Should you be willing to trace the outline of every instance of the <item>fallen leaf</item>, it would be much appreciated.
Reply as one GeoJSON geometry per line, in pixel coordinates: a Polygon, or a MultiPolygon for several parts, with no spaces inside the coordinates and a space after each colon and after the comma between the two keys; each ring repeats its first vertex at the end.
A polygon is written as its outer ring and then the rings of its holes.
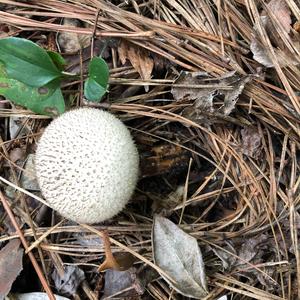
{"type": "MultiPolygon", "coordinates": [[[[143,80],[150,80],[154,65],[153,59],[149,57],[149,55],[148,51],[138,46],[134,46],[128,43],[129,42],[122,41],[119,47],[118,46],[118,51],[121,63],[124,65],[125,64],[127,59],[129,60],[133,67],[140,75],[143,80]]],[[[149,86],[145,86],[145,91],[148,92],[149,90],[149,86]]]]}
{"type": "MultiPolygon", "coordinates": [[[[288,5],[285,0],[271,0],[266,6],[267,6],[267,8],[274,16],[280,23],[283,29],[286,33],[289,33],[291,29],[291,24],[292,22],[291,17],[291,13],[288,5]]],[[[266,11],[263,11],[261,15],[262,16],[267,16],[268,19],[266,23],[266,30],[269,32],[270,36],[272,42],[276,43],[280,42],[278,40],[279,36],[273,23],[269,18],[266,11]]]]}
{"type": "Polygon", "coordinates": [[[152,242],[154,261],[164,272],[172,278],[176,282],[171,282],[162,275],[163,278],[177,291],[183,295],[188,297],[199,298],[205,297],[208,293],[207,288],[204,265],[201,252],[196,239],[186,233],[173,223],[164,217],[156,216],[154,220],[152,235],[152,242]]]}
{"type": "Polygon", "coordinates": [[[186,85],[190,86],[186,88],[174,86],[171,91],[175,100],[179,101],[185,99],[194,101],[192,106],[184,109],[183,114],[186,117],[198,123],[211,124],[219,120],[227,117],[234,109],[237,101],[245,86],[252,78],[251,76],[241,76],[234,73],[236,72],[229,72],[218,78],[214,78],[203,72],[182,72],[179,77],[175,82],[177,84],[186,85]],[[193,85],[203,86],[203,88],[192,88],[193,85]],[[218,102],[222,104],[217,105],[213,102],[218,102]],[[222,96],[223,100],[219,97],[222,96]]]}
{"type": "MultiPolygon", "coordinates": [[[[70,54],[78,52],[80,50],[89,46],[91,42],[91,36],[89,35],[82,34],[78,34],[74,32],[63,32],[58,35],[58,43],[62,51],[70,54]]],[[[70,27],[80,27],[80,21],[76,19],[66,18],[65,18],[63,22],[63,25],[70,27]]]]}
{"type": "Polygon", "coordinates": [[[106,299],[107,297],[115,299],[123,299],[126,297],[135,297],[144,293],[144,288],[141,282],[136,273],[136,268],[131,268],[126,271],[120,271],[111,269],[106,271],[105,276],[104,296],[100,299],[106,299]]]}
{"type": "Polygon", "coordinates": [[[114,257],[118,265],[119,270],[121,271],[125,271],[132,267],[133,265],[137,260],[137,258],[133,255],[131,253],[125,252],[117,252],[119,253],[114,253],[114,257]]]}
{"type": "Polygon", "coordinates": [[[26,162],[24,167],[24,171],[22,173],[20,180],[21,185],[24,189],[32,191],[40,191],[39,185],[36,177],[35,166],[35,155],[33,154],[29,154],[27,157],[26,162]]]}
{"type": "Polygon", "coordinates": [[[25,117],[17,116],[10,116],[9,121],[9,126],[10,138],[13,139],[18,138],[16,137],[21,137],[25,136],[30,133],[30,130],[28,125],[27,127],[26,121],[29,120],[25,117]]]}
{"type": "Polygon", "coordinates": [[[245,155],[255,158],[257,158],[259,155],[261,147],[261,136],[256,128],[252,127],[246,127],[241,130],[242,143],[241,150],[245,155]]]}
{"type": "Polygon", "coordinates": [[[268,242],[268,236],[264,234],[251,238],[247,239],[246,240],[239,249],[238,252],[238,256],[243,260],[237,260],[235,265],[247,267],[245,266],[248,266],[243,262],[249,262],[253,260],[255,257],[255,261],[258,262],[261,260],[264,253],[265,248],[268,247],[267,240],[268,242]]]}
{"type": "Polygon", "coordinates": [[[23,269],[22,265],[23,251],[20,247],[20,241],[16,239],[10,241],[6,246],[1,249],[0,254],[0,299],[4,299],[4,298],[9,292],[11,288],[12,284],[23,269]]]}
{"type": "Polygon", "coordinates": [[[268,239],[268,235],[262,234],[252,238],[247,239],[242,245],[234,245],[230,243],[226,243],[226,245],[222,248],[228,251],[224,251],[221,249],[212,248],[214,253],[222,260],[223,266],[226,269],[230,270],[234,267],[239,266],[239,268],[248,268],[250,262],[253,264],[261,262],[262,257],[264,253],[265,248],[268,247],[267,243],[268,239]],[[230,254],[231,252],[234,256],[230,254]],[[255,260],[255,262],[252,261],[255,260]]]}
{"type": "Polygon", "coordinates": [[[233,245],[229,242],[225,241],[226,245],[222,247],[228,251],[228,253],[218,248],[211,247],[209,246],[215,254],[222,262],[223,268],[227,270],[230,270],[237,260],[235,256],[231,255],[230,253],[233,253],[234,255],[238,255],[236,254],[236,250],[233,245]]]}
{"type": "MultiPolygon", "coordinates": [[[[298,62],[293,56],[286,48],[285,44],[276,29],[278,26],[272,22],[272,19],[267,12],[268,11],[263,10],[260,16],[260,20],[267,33],[270,40],[274,46],[274,51],[280,66],[297,65],[298,62]]],[[[266,4],[267,8],[274,17],[281,25],[286,34],[289,34],[291,30],[291,13],[286,1],[282,0],[271,0],[267,5],[266,4]]],[[[267,51],[264,46],[261,42],[258,35],[256,26],[253,27],[255,33],[251,41],[250,48],[253,54],[253,58],[258,62],[267,67],[275,67],[267,51]]],[[[294,47],[300,49],[299,44],[298,38],[294,40],[294,47]]]]}
{"type": "Polygon", "coordinates": [[[84,273],[79,267],[71,265],[66,265],[68,266],[64,266],[64,275],[62,278],[59,274],[55,268],[51,276],[54,282],[55,286],[56,289],[63,294],[69,295],[73,295],[76,293],[77,289],[81,283],[85,278],[85,274],[84,273]]]}
{"type": "MultiPolygon", "coordinates": [[[[274,67],[274,65],[270,57],[269,56],[267,51],[257,37],[255,37],[251,40],[250,49],[253,54],[253,59],[260,63],[266,67],[271,68],[269,67],[274,67]]],[[[277,58],[277,60],[280,66],[283,67],[290,65],[295,65],[299,64],[298,61],[293,58],[293,55],[286,51],[279,49],[274,49],[275,54],[277,58]]],[[[298,42],[297,48],[300,49],[299,44],[298,42]]]]}

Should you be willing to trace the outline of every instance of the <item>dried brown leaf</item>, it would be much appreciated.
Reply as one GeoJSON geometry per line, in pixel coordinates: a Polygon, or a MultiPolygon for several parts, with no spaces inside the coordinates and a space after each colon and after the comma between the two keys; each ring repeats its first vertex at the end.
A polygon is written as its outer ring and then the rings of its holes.
{"type": "MultiPolygon", "coordinates": [[[[291,29],[291,24],[292,22],[291,17],[291,13],[288,5],[285,0],[271,0],[267,5],[268,10],[273,14],[275,18],[279,21],[283,28],[286,33],[289,33],[291,29]]],[[[266,25],[266,29],[273,35],[276,31],[271,21],[269,20],[266,25]]],[[[262,11],[262,16],[266,15],[266,13],[262,11]]]]}
{"type": "Polygon", "coordinates": [[[117,252],[119,253],[114,253],[114,257],[118,265],[119,270],[121,271],[125,271],[132,267],[135,261],[136,263],[137,259],[137,258],[130,253],[126,252],[117,252]]]}
{"type": "MultiPolygon", "coordinates": [[[[125,64],[127,59],[129,60],[133,67],[140,75],[143,80],[150,80],[154,65],[153,59],[149,57],[149,55],[148,51],[138,46],[134,46],[124,41],[122,41],[122,42],[118,48],[118,51],[121,62],[123,65],[125,64]]],[[[149,88],[148,86],[146,92],[147,92],[149,88]]]]}
{"type": "Polygon", "coordinates": [[[241,130],[242,143],[241,150],[245,155],[255,158],[257,158],[258,157],[261,149],[261,136],[256,128],[252,127],[246,127],[241,130]]]}
{"type": "Polygon", "coordinates": [[[153,254],[155,263],[176,282],[171,282],[162,275],[163,278],[177,291],[187,297],[202,298],[208,294],[204,265],[201,252],[197,240],[186,233],[173,223],[164,217],[155,216],[152,234],[153,254]]]}
{"type": "MultiPolygon", "coordinates": [[[[286,49],[285,45],[276,29],[276,26],[266,11],[263,11],[260,16],[260,20],[267,33],[270,40],[276,48],[274,51],[280,66],[297,65],[298,63],[290,52],[286,49]]],[[[267,9],[281,25],[285,33],[289,34],[291,30],[291,13],[286,1],[280,0],[271,0],[267,5],[267,9]]],[[[253,54],[253,58],[258,62],[267,67],[275,67],[267,51],[261,42],[257,34],[255,34],[251,41],[250,48],[253,54]]],[[[294,48],[300,49],[298,40],[294,38],[294,48]]],[[[254,31],[256,32],[256,26],[253,27],[254,31]]]]}
{"type": "Polygon", "coordinates": [[[136,268],[131,268],[126,271],[111,270],[107,270],[105,274],[105,279],[104,294],[101,299],[105,299],[108,297],[115,299],[123,299],[126,297],[135,297],[144,293],[144,288],[141,282],[136,273],[136,268]]]}
{"type": "Polygon", "coordinates": [[[20,248],[20,240],[11,240],[6,246],[1,249],[0,254],[0,299],[4,299],[4,298],[9,292],[13,283],[22,270],[23,249],[20,248]]]}
{"type": "Polygon", "coordinates": [[[178,100],[186,99],[194,101],[193,106],[187,108],[183,111],[183,115],[188,118],[189,118],[198,123],[211,124],[229,115],[234,110],[236,103],[246,84],[251,80],[251,76],[240,76],[233,72],[229,72],[218,78],[211,78],[208,74],[201,72],[182,72],[175,83],[188,86],[187,88],[175,86],[171,91],[175,100],[180,101],[178,100]],[[192,85],[204,86],[201,88],[197,87],[193,88],[189,87],[192,85]],[[213,101],[217,99],[220,104],[216,106],[213,101]],[[223,96],[223,100],[219,98],[219,96],[223,96]]]}
{"type": "Polygon", "coordinates": [[[220,249],[213,249],[214,253],[222,260],[223,265],[225,269],[230,269],[234,266],[239,266],[239,268],[246,268],[250,266],[246,263],[257,263],[261,262],[264,251],[267,247],[268,235],[262,234],[249,239],[246,239],[244,243],[240,245],[233,245],[228,242],[226,246],[222,247],[228,251],[224,251],[220,249]],[[229,253],[235,254],[233,255],[229,253]]]}

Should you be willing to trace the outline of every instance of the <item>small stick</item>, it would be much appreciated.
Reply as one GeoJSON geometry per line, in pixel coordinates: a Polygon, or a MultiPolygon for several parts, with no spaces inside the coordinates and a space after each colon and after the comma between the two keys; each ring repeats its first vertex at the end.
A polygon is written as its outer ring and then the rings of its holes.
{"type": "Polygon", "coordinates": [[[100,12],[100,9],[98,9],[95,19],[95,21],[92,34],[91,39],[91,56],[90,54],[91,59],[93,58],[94,54],[94,41],[96,33],[98,20],[100,12]]]}
{"type": "MultiPolygon", "coordinates": [[[[0,190],[0,199],[3,205],[3,206],[7,213],[15,229],[18,234],[21,241],[26,251],[28,250],[28,244],[21,230],[20,229],[11,209],[6,200],[2,192],[0,190]]],[[[29,252],[28,255],[35,270],[40,280],[42,285],[48,296],[50,300],[55,300],[55,298],[38,264],[32,252],[29,252]]]]}

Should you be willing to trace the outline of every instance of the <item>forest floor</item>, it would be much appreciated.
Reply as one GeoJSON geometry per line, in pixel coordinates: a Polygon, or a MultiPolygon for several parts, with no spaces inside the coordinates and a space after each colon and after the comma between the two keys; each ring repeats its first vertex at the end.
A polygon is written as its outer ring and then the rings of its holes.
{"type": "Polygon", "coordinates": [[[91,0],[52,0],[0,1],[0,38],[15,36],[30,40],[47,50],[59,52],[67,61],[66,72],[80,74],[80,79],[65,81],[61,87],[67,107],[92,106],[109,111],[119,117],[130,129],[140,155],[140,178],[134,194],[124,211],[112,219],[101,224],[83,225],[68,221],[39,201],[42,197],[35,178],[33,162],[39,136],[52,119],[15,104],[4,97],[0,99],[1,168],[0,245],[0,299],[8,294],[9,299],[15,299],[15,293],[47,292],[50,298],[52,293],[72,299],[187,299],[191,297],[208,300],[251,299],[269,300],[300,299],[300,250],[298,232],[300,225],[300,171],[298,162],[300,153],[300,55],[300,6],[296,0],[257,1],[253,0],[141,0],[119,1],[91,0]],[[91,103],[84,98],[83,85],[91,55],[102,57],[107,62],[110,72],[108,92],[99,103],[91,103]]]}

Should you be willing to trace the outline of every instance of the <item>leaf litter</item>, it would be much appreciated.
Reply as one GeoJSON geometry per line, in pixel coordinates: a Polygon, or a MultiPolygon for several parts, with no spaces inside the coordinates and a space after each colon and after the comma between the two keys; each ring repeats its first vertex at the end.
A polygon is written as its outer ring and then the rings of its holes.
{"type": "Polygon", "coordinates": [[[68,265],[64,267],[64,273],[62,277],[59,273],[58,273],[56,269],[53,271],[52,276],[51,276],[54,282],[56,288],[60,293],[71,296],[76,294],[76,292],[79,286],[85,278],[85,274],[78,266],[68,265]]]}
{"type": "Polygon", "coordinates": [[[192,106],[188,107],[183,110],[183,116],[184,116],[200,124],[211,124],[231,114],[235,107],[236,103],[246,84],[252,80],[251,76],[239,76],[234,72],[230,72],[218,78],[213,78],[206,73],[192,72],[182,72],[179,77],[174,83],[182,85],[188,85],[188,88],[177,87],[173,87],[171,91],[175,100],[177,101],[186,100],[192,101],[192,106]],[[213,102],[220,102],[217,107],[213,102]],[[219,96],[223,96],[223,100],[219,100],[219,96]],[[202,86],[202,88],[192,87],[193,86],[202,86]]]}
{"type": "MultiPolygon", "coordinates": [[[[134,46],[128,43],[129,42],[122,41],[118,49],[119,56],[122,64],[125,65],[125,64],[128,59],[134,68],[139,74],[143,80],[148,80],[152,77],[151,76],[154,66],[154,62],[152,58],[149,55],[148,51],[140,47],[134,46]]],[[[145,91],[147,92],[149,91],[149,87],[145,85],[145,91]]]]}
{"type": "Polygon", "coordinates": [[[116,299],[114,298],[123,299],[129,297],[135,297],[144,294],[144,288],[140,279],[138,277],[136,268],[131,268],[125,271],[111,270],[107,270],[105,274],[105,282],[108,284],[105,284],[104,293],[103,297],[101,299],[111,298],[116,299]]]}
{"type": "MultiPolygon", "coordinates": [[[[277,58],[279,65],[283,67],[290,65],[298,65],[299,61],[294,59],[294,56],[290,52],[281,38],[277,28],[270,14],[274,16],[277,21],[279,20],[282,27],[282,31],[288,36],[292,29],[291,24],[291,14],[290,9],[286,1],[282,0],[271,0],[266,6],[267,10],[263,11],[260,16],[260,21],[274,47],[275,54],[277,58]]],[[[270,57],[267,50],[259,38],[258,34],[256,32],[252,39],[250,46],[254,59],[263,65],[267,67],[274,67],[273,62],[270,57]]],[[[300,47],[299,39],[298,35],[294,36],[290,35],[291,41],[294,47],[299,51],[300,47]]],[[[253,26],[255,32],[257,31],[257,26],[253,26]]]]}
{"type": "Polygon", "coordinates": [[[154,262],[176,282],[170,282],[167,278],[163,278],[177,291],[186,296],[200,299],[208,294],[204,264],[199,246],[197,240],[186,233],[173,223],[164,217],[159,216],[155,216],[152,235],[153,251],[154,262]]]}
{"type": "Polygon", "coordinates": [[[23,269],[23,265],[22,261],[23,257],[23,251],[20,247],[20,240],[12,240],[5,246],[1,249],[0,254],[0,299],[4,299],[9,292],[13,283],[22,270],[23,269]]]}

